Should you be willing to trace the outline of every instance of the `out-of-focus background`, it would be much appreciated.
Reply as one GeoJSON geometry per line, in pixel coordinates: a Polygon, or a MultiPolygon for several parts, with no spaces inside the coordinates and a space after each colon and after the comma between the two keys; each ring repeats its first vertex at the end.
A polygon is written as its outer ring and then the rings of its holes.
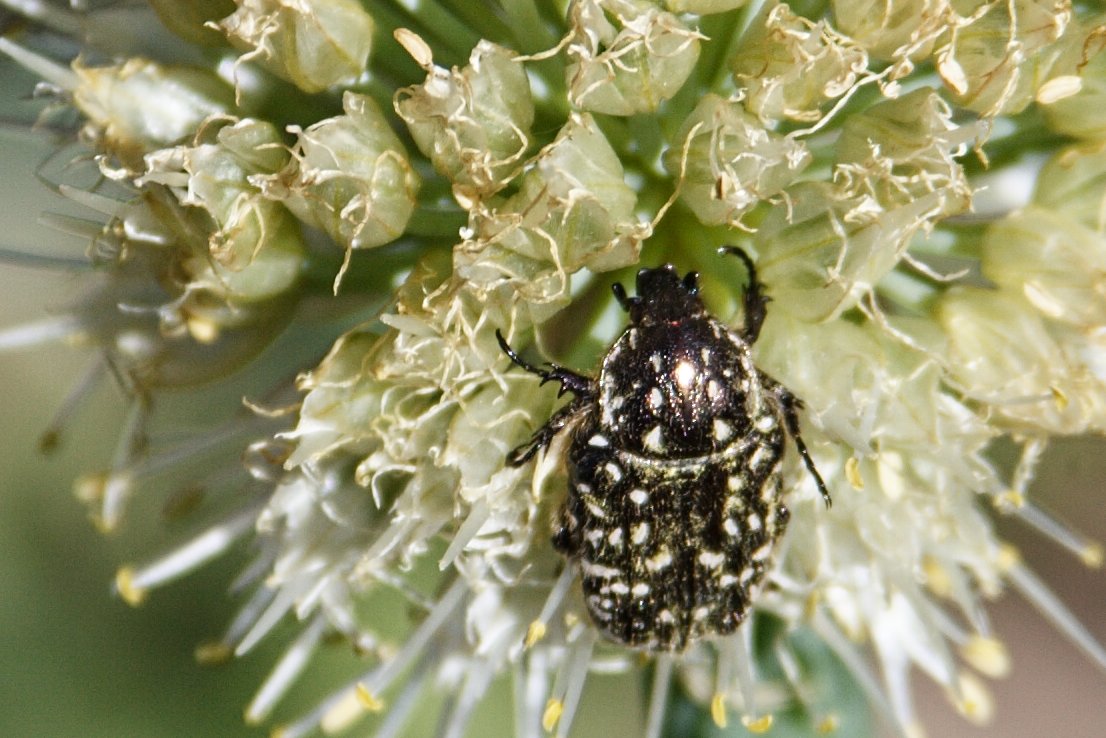
{"type": "MultiPolygon", "coordinates": [[[[184,581],[156,591],[140,609],[131,608],[112,594],[110,586],[119,564],[156,550],[152,542],[169,535],[160,520],[132,520],[120,536],[106,537],[96,532],[70,489],[77,474],[106,467],[122,419],[122,394],[108,384],[97,389],[67,426],[60,446],[49,458],[38,450],[38,438],[90,359],[88,351],[54,344],[0,357],[0,736],[134,736],[261,735],[241,723],[241,711],[276,658],[278,637],[245,659],[219,667],[199,667],[193,657],[195,645],[222,632],[236,605],[225,589],[248,552],[240,550],[184,581]]],[[[987,733],[962,721],[927,679],[917,675],[921,714],[931,737],[971,736],[1097,738],[1106,732],[1106,674],[1099,671],[1022,600],[1010,595],[991,608],[995,629],[1013,653],[1014,676],[994,684],[997,718],[987,733]]],[[[33,79],[0,60],[0,251],[77,258],[85,245],[37,223],[39,212],[82,212],[35,181],[35,172],[55,148],[47,133],[30,133],[24,124],[38,107],[20,100],[33,86],[33,79]]],[[[1101,439],[1077,439],[1055,444],[1046,457],[1034,490],[1039,503],[1100,541],[1106,538],[1106,443],[1101,439]]],[[[1081,618],[1099,640],[1106,641],[1106,572],[1087,570],[1077,559],[1012,520],[998,524],[1031,566],[1081,618]]],[[[9,255],[0,260],[0,330],[62,312],[80,284],[78,271],[35,267],[9,255]]],[[[584,712],[636,709],[605,689],[601,678],[590,682],[584,712]]]]}

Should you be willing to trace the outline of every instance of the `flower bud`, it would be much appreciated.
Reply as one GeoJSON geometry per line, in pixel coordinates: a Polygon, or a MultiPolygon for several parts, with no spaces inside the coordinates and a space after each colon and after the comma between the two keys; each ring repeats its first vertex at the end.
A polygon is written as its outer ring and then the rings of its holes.
{"type": "Polygon", "coordinates": [[[812,159],[802,141],[770,132],[753,116],[745,112],[741,105],[708,93],[684,122],[664,157],[665,168],[675,176],[682,177],[681,198],[705,225],[736,225],[747,212],[762,200],[775,194],[792,182],[812,159]]]}
{"type": "Polygon", "coordinates": [[[1102,381],[1087,371],[1087,365],[1102,364],[1103,336],[1098,336],[1098,347],[1084,340],[1076,343],[1076,335],[1059,331],[1054,335],[1038,311],[1018,295],[1005,290],[991,290],[976,288],[954,288],[943,296],[937,308],[936,316],[948,339],[948,368],[950,377],[965,394],[988,407],[998,421],[1016,432],[1073,434],[1106,428],[1106,394],[1102,381]],[[1080,342],[1086,350],[1081,353],[1080,342]]]}
{"type": "Polygon", "coordinates": [[[454,251],[457,276],[488,287],[507,280],[524,300],[535,305],[549,305],[532,319],[540,322],[568,299],[567,275],[585,266],[594,271],[604,271],[633,263],[648,230],[635,217],[636,194],[624,181],[621,161],[590,116],[572,116],[554,141],[537,155],[519,183],[516,194],[492,207],[473,209],[470,222],[471,235],[454,251]]]}
{"type": "Polygon", "coordinates": [[[1059,133],[1079,138],[1099,140],[1106,139],[1106,117],[1101,113],[1106,105],[1106,53],[1102,53],[1102,48],[1106,41],[1106,32],[1100,32],[1087,38],[1087,62],[1078,69],[1078,76],[1069,76],[1052,79],[1038,91],[1037,100],[1041,104],[1040,108],[1050,128],[1059,133]]]}
{"type": "Polygon", "coordinates": [[[133,58],[120,65],[87,68],[77,60],[72,66],[79,82],[73,92],[74,105],[89,119],[84,130],[100,148],[118,157],[125,166],[134,171],[142,170],[141,155],[158,148],[174,144],[194,134],[205,119],[226,113],[232,106],[232,92],[228,86],[212,74],[198,69],[164,66],[143,59],[133,58]]]}
{"type": "Polygon", "coordinates": [[[257,61],[275,74],[291,82],[306,92],[318,92],[337,85],[353,83],[364,73],[370,49],[374,25],[371,17],[358,0],[314,0],[295,2],[283,0],[236,0],[238,10],[218,23],[232,44],[247,51],[242,61],[257,61]]]}
{"type": "Polygon", "coordinates": [[[427,79],[423,84],[403,89],[396,93],[395,109],[406,123],[420,151],[430,159],[436,170],[446,176],[468,201],[493,192],[504,186],[507,175],[520,166],[531,141],[529,134],[534,115],[529,82],[522,63],[515,60],[513,52],[482,40],[472,51],[469,66],[449,71],[428,64],[427,79]]]}
{"type": "Polygon", "coordinates": [[[795,14],[787,4],[768,5],[752,22],[744,41],[730,62],[737,88],[745,90],[745,106],[764,121],[786,119],[801,121],[818,121],[822,116],[821,105],[845,93],[867,69],[867,54],[850,39],[838,33],[824,21],[816,23],[795,14]]]}
{"type": "Polygon", "coordinates": [[[281,200],[300,219],[322,229],[346,249],[370,248],[390,242],[402,234],[415,207],[419,178],[410,165],[405,150],[374,101],[368,97],[347,91],[343,99],[345,114],[318,122],[304,130],[290,129],[299,134],[292,165],[266,185],[267,194],[281,200]]]}
{"type": "Polygon", "coordinates": [[[267,301],[288,289],[298,280],[304,249],[296,223],[279,203],[266,199],[249,178],[256,173],[268,174],[289,158],[276,130],[267,122],[246,119],[221,129],[212,136],[214,142],[161,150],[146,156],[147,172],[137,183],[160,183],[170,187],[182,205],[198,208],[208,216],[210,224],[194,222],[175,237],[176,242],[190,248],[192,253],[181,262],[190,282],[185,293],[198,291],[216,297],[219,303],[267,301]],[[207,232],[206,243],[199,241],[195,226],[207,232]]]}
{"type": "Polygon", "coordinates": [[[1072,22],[1072,13],[1069,3],[1022,1],[991,4],[978,9],[969,22],[960,26],[937,55],[937,71],[953,93],[957,104],[988,117],[1019,112],[1034,101],[1040,88],[1052,78],[1073,74],[1076,66],[1086,60],[1088,33],[1072,22]]]}
{"type": "Polygon", "coordinates": [[[681,23],[673,14],[658,10],[655,5],[639,0],[574,0],[568,12],[574,41],[567,48],[572,61],[565,67],[570,102],[579,109],[613,115],[628,115],[655,110],[660,102],[673,96],[688,78],[698,57],[701,36],[681,23]]]}
{"type": "Polygon", "coordinates": [[[949,29],[949,0],[830,0],[836,28],[859,43],[873,58],[881,60],[896,60],[902,58],[920,59],[928,56],[937,37],[949,29]]]}
{"type": "Polygon", "coordinates": [[[1012,292],[1021,292],[1025,299],[1044,315],[1051,319],[1090,329],[1106,324],[1106,236],[1100,231],[1093,231],[1056,211],[1036,206],[1030,206],[993,224],[984,236],[981,264],[984,276],[1012,292]]]}

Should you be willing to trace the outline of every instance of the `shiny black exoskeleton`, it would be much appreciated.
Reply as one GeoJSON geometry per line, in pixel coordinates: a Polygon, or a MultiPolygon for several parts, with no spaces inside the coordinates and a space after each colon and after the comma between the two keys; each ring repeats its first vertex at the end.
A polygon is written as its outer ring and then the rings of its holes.
{"type": "Polygon", "coordinates": [[[731,633],[744,619],[766,572],[774,543],[785,531],[789,513],[781,499],[781,466],[786,434],[790,434],[828,506],[831,498],[799,434],[798,399],[754,366],[751,351],[765,317],[767,300],[757,279],[754,264],[740,248],[724,249],[742,259],[750,275],[744,298],[744,327],[736,332],[708,313],[699,297],[698,276],[693,272],[680,278],[672,265],[638,271],[636,296],[630,298],[619,283],[612,290],[631,322],[605,355],[597,381],[552,364],[545,370],[522,360],[498,333],[500,345],[514,363],[575,395],[531,439],[508,455],[511,465],[523,464],[567,427],[573,432],[568,455],[569,490],[554,537],[554,546],[579,568],[586,606],[593,622],[609,638],[636,648],[677,652],[701,636],[731,633]]]}

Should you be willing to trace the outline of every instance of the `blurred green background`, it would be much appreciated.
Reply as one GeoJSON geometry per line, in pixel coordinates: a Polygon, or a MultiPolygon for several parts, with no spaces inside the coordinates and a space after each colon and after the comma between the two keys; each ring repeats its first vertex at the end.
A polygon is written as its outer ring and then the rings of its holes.
{"type": "MultiPolygon", "coordinates": [[[[54,344],[16,353],[0,354],[0,588],[0,736],[133,736],[264,735],[241,724],[241,711],[276,658],[280,639],[271,639],[246,658],[220,667],[198,667],[193,656],[195,645],[220,633],[236,608],[225,587],[246,557],[242,549],[184,581],[155,591],[142,608],[130,608],[110,593],[117,566],[157,551],[154,542],[165,535],[162,520],[134,520],[116,537],[103,537],[89,524],[84,507],[71,495],[72,481],[80,472],[102,469],[110,457],[122,416],[122,394],[108,383],[96,390],[67,429],[59,449],[48,458],[37,450],[38,437],[90,358],[87,351],[54,344]]],[[[989,734],[1011,738],[1046,735],[1098,738],[1106,715],[1106,678],[1017,597],[1005,597],[993,610],[995,627],[1014,655],[1014,677],[995,684],[998,717],[989,734]]],[[[55,148],[48,133],[30,133],[26,127],[41,106],[24,100],[35,80],[0,60],[0,163],[0,250],[75,258],[83,254],[85,244],[38,224],[40,211],[81,213],[34,179],[36,171],[55,148]]],[[[1056,445],[1046,458],[1037,499],[1096,539],[1106,539],[1106,446],[1101,439],[1077,439],[1056,445]]],[[[1001,520],[1000,529],[1021,547],[1027,561],[1081,617],[1099,639],[1106,640],[1106,578],[1015,522],[1001,520]]],[[[60,312],[80,285],[77,272],[37,268],[9,255],[0,266],[0,329],[60,312]]],[[[579,727],[603,725],[603,733],[577,729],[576,736],[610,735],[618,714],[639,710],[635,693],[600,677],[590,682],[579,727]]],[[[931,736],[973,736],[985,734],[959,719],[925,677],[917,677],[921,713],[931,736]]]]}

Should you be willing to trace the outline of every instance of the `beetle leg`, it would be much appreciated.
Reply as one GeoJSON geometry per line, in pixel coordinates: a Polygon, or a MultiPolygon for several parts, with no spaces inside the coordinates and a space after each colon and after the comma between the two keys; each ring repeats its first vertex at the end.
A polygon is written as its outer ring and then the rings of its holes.
{"type": "Polygon", "coordinates": [[[541,384],[551,381],[557,381],[561,384],[558,396],[562,395],[569,390],[579,397],[588,397],[591,393],[592,380],[566,368],[553,363],[548,363],[549,370],[538,367],[521,358],[510,346],[505,339],[499,329],[496,329],[496,336],[500,347],[512,362],[529,372],[541,377],[541,384]]]}
{"type": "Polygon", "coordinates": [[[798,411],[802,406],[802,402],[781,385],[776,384],[776,395],[779,401],[787,430],[793,439],[806,468],[813,477],[827,508],[831,506],[832,502],[830,494],[823,479],[818,471],[801,435],[798,415],[798,411]]]}
{"type": "Polygon", "coordinates": [[[724,246],[719,249],[720,253],[732,254],[739,257],[746,268],[748,276],[748,282],[744,294],[744,319],[743,338],[751,346],[757,339],[766,316],[768,303],[771,299],[763,293],[763,285],[758,279],[754,262],[743,249],[735,246],[724,246]]]}

